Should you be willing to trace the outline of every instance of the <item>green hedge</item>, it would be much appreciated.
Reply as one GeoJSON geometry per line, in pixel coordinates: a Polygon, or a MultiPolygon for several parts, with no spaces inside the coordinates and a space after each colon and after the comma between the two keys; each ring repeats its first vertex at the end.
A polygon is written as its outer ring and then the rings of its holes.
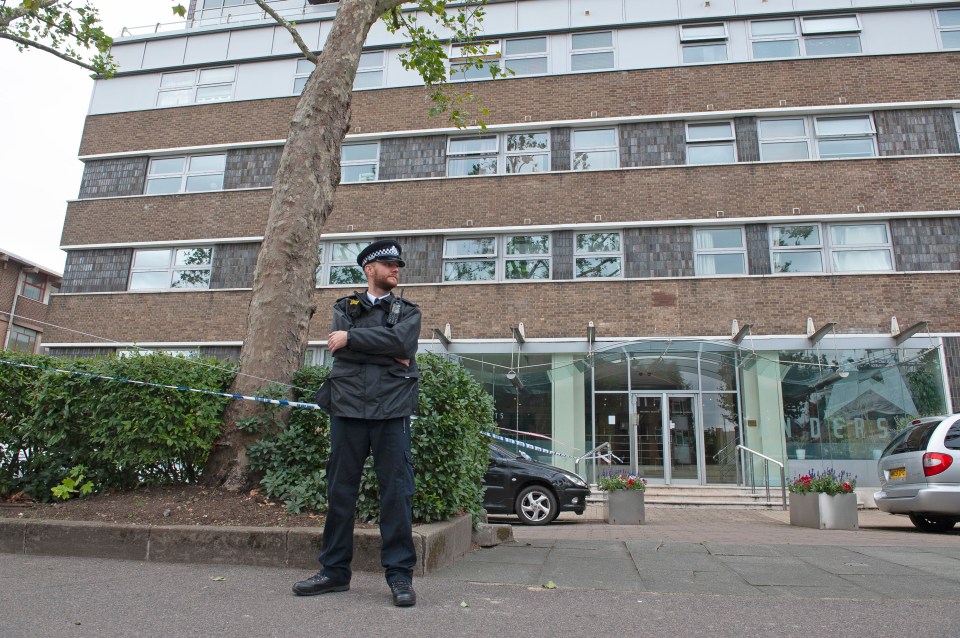
{"type": "MultiPolygon", "coordinates": [[[[416,489],[413,504],[415,520],[425,522],[443,520],[459,512],[470,513],[476,519],[482,506],[482,479],[487,467],[488,455],[484,431],[493,428],[493,400],[460,365],[430,354],[417,356],[421,374],[418,418],[413,421],[411,446],[415,465],[416,489]]],[[[294,410],[287,427],[266,436],[250,448],[251,464],[264,475],[261,484],[269,496],[283,500],[291,511],[325,511],[327,482],[325,468],[329,450],[329,419],[322,411],[294,410]]],[[[371,458],[368,464],[363,476],[357,507],[357,519],[369,522],[379,520],[379,492],[371,458]]],[[[293,381],[295,387],[318,388],[327,372],[326,368],[304,368],[293,381]]],[[[312,392],[300,392],[297,400],[312,401],[312,392]]]]}
{"type": "MultiPolygon", "coordinates": [[[[2,362],[0,372],[0,493],[24,491],[40,502],[52,499],[51,490],[77,466],[82,466],[95,491],[111,488],[131,488],[143,484],[196,482],[221,427],[226,398],[44,370],[19,367],[2,362]]],[[[231,367],[223,367],[215,360],[190,360],[159,355],[70,360],[0,351],[2,360],[98,375],[225,392],[235,375],[231,367]]]]}

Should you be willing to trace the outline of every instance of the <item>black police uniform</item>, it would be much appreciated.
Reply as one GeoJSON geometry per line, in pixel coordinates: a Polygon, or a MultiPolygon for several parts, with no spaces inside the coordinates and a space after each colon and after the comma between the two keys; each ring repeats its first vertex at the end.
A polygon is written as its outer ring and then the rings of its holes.
{"type": "Polygon", "coordinates": [[[328,508],[320,559],[323,575],[335,582],[350,582],[356,500],[365,460],[371,450],[380,488],[380,529],[382,540],[381,559],[387,582],[411,581],[416,559],[412,536],[412,499],[415,489],[410,440],[410,417],[417,409],[419,376],[416,360],[422,315],[416,305],[391,294],[372,304],[364,291],[339,299],[334,306],[332,331],[348,331],[348,344],[334,353],[334,363],[329,377],[317,394],[317,403],[331,415],[331,452],[327,467],[328,489],[328,508]],[[396,359],[409,359],[409,367],[396,359]]]}

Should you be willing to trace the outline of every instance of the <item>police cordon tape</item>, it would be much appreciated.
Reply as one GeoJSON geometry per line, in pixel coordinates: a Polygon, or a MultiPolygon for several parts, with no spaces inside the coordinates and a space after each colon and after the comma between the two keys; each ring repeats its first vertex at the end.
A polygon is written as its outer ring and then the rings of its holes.
{"type": "MultiPolygon", "coordinates": [[[[180,386],[170,385],[96,374],[17,362],[0,359],[0,363],[18,367],[42,370],[59,373],[88,377],[152,387],[190,392],[235,399],[247,400],[276,405],[316,410],[322,410],[317,404],[259,397],[213,391],[180,386]]],[[[506,437],[487,432],[482,433],[496,440],[509,443],[539,452],[567,458],[577,458],[572,456],[506,437]]]]}

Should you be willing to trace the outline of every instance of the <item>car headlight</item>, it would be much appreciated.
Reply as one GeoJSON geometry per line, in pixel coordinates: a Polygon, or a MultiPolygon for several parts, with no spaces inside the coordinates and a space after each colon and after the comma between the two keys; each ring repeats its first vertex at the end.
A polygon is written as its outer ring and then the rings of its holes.
{"type": "Polygon", "coordinates": [[[570,483],[580,487],[587,487],[587,483],[580,477],[574,474],[559,474],[554,478],[552,482],[555,486],[559,487],[566,483],[570,483]]]}

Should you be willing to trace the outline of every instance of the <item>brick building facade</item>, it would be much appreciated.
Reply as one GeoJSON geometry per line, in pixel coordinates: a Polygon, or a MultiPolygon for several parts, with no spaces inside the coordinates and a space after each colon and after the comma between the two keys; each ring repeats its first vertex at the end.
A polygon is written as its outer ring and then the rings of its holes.
{"type": "Polygon", "coordinates": [[[3,337],[0,349],[32,353],[40,352],[44,333],[47,327],[46,322],[51,295],[56,294],[62,284],[61,273],[47,269],[15,254],[0,248],[0,319],[3,337]]]}
{"type": "MultiPolygon", "coordinates": [[[[851,470],[865,486],[875,481],[872,458],[904,420],[922,413],[960,410],[960,314],[953,308],[960,281],[960,2],[841,0],[743,0],[642,2],[603,0],[491,0],[485,27],[496,56],[515,76],[494,81],[457,78],[490,109],[486,131],[458,131],[427,115],[424,88],[397,62],[404,42],[376,28],[367,40],[342,159],[343,176],[321,247],[315,301],[322,310],[360,282],[352,260],[359,247],[376,238],[394,237],[404,245],[406,294],[424,311],[423,349],[458,357],[494,395],[501,432],[553,450],[552,462],[563,464],[608,440],[629,467],[658,482],[727,483],[744,477],[736,443],[805,469],[817,463],[851,470]]],[[[78,198],[69,203],[61,242],[68,254],[62,292],[54,298],[48,348],[64,354],[110,352],[139,346],[233,357],[239,349],[276,166],[305,72],[297,50],[253,4],[195,0],[184,28],[119,38],[113,51],[121,66],[117,78],[96,83],[79,153],[86,166],[78,198]]],[[[313,48],[321,49],[337,5],[278,0],[313,48]]],[[[322,362],[329,314],[321,310],[311,322],[309,360],[322,362]]]]}

